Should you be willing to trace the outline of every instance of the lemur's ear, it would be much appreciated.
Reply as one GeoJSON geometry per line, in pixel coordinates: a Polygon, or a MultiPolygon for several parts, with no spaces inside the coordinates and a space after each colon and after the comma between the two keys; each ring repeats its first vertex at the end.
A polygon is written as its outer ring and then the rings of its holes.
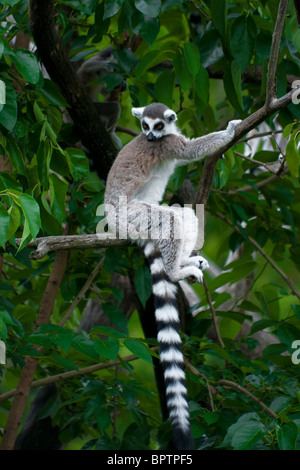
{"type": "Polygon", "coordinates": [[[164,114],[165,119],[169,122],[173,122],[172,121],[176,122],[177,118],[177,116],[175,112],[170,109],[169,109],[165,111],[164,114]]]}
{"type": "Polygon", "coordinates": [[[132,115],[136,117],[140,120],[142,119],[142,116],[145,108],[144,107],[140,107],[138,108],[132,108],[132,115]]]}

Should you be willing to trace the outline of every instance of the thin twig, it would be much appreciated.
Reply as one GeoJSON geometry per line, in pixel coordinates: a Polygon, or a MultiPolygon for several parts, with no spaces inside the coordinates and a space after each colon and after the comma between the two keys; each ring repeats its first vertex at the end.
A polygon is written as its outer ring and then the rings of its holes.
{"type": "Polygon", "coordinates": [[[216,314],[211,298],[207,283],[205,278],[203,275],[203,284],[205,291],[208,303],[209,304],[212,315],[214,326],[217,338],[219,343],[222,348],[225,348],[222,338],[220,334],[216,316],[216,314]]]}
{"type": "Polygon", "coordinates": [[[231,381],[223,379],[217,382],[217,385],[221,385],[226,386],[237,389],[238,390],[247,396],[260,405],[263,409],[265,411],[271,416],[276,419],[278,417],[269,407],[264,404],[262,400],[258,398],[245,388],[238,384],[232,381],[231,381]]]}
{"type": "Polygon", "coordinates": [[[229,190],[228,194],[236,194],[240,191],[243,192],[247,192],[256,191],[256,188],[260,189],[266,186],[275,181],[280,177],[283,177],[284,175],[289,174],[289,171],[286,167],[283,172],[279,174],[277,173],[257,183],[255,183],[256,187],[252,186],[247,186],[239,188],[236,188],[229,190]]]}
{"type": "Polygon", "coordinates": [[[236,151],[234,153],[241,158],[259,166],[261,166],[263,167],[269,172],[277,175],[277,169],[276,171],[272,169],[269,165],[263,162],[261,162],[252,158],[242,154],[236,151]]]}
{"type": "Polygon", "coordinates": [[[104,259],[104,256],[99,262],[93,271],[92,271],[84,285],[70,306],[62,319],[59,323],[59,326],[63,326],[65,323],[70,317],[80,301],[83,297],[86,292],[90,287],[94,279],[97,275],[100,270],[103,266],[105,257],[104,259]]]}
{"type": "Polygon", "coordinates": [[[272,41],[270,55],[268,63],[267,79],[266,86],[266,108],[276,99],[277,95],[276,84],[277,86],[277,69],[281,38],[285,23],[287,7],[288,7],[288,0],[280,0],[279,4],[277,17],[272,38],[272,41]]]}
{"type": "Polygon", "coordinates": [[[275,130],[258,133],[253,134],[248,136],[244,138],[239,140],[238,143],[243,143],[256,138],[260,138],[266,136],[273,136],[273,134],[278,134],[283,132],[283,129],[279,130],[275,130]]]}

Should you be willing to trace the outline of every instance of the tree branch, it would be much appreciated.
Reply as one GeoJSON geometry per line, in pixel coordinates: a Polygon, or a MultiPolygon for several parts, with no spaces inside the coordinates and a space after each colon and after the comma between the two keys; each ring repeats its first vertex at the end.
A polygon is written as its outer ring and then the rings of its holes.
{"type": "Polygon", "coordinates": [[[221,385],[237,389],[238,390],[249,397],[254,401],[260,405],[264,411],[265,411],[271,416],[276,419],[279,417],[267,406],[266,406],[262,400],[258,398],[245,388],[238,384],[232,381],[226,380],[219,380],[216,385],[221,385]]]}
{"type": "Polygon", "coordinates": [[[104,256],[99,262],[94,269],[90,274],[84,285],[68,309],[66,313],[59,323],[59,327],[60,325],[62,327],[65,323],[71,316],[74,310],[86,292],[90,287],[94,279],[97,275],[100,270],[103,266],[105,257],[104,259],[104,256]]]}
{"type": "Polygon", "coordinates": [[[205,291],[208,303],[209,304],[212,315],[215,331],[217,338],[219,343],[222,348],[225,348],[225,346],[221,336],[220,333],[217,321],[216,314],[211,298],[207,283],[205,278],[203,275],[203,284],[205,291]]]}
{"type": "Polygon", "coordinates": [[[276,22],[272,38],[272,42],[271,46],[270,57],[268,64],[267,80],[266,85],[266,105],[267,107],[276,99],[277,95],[277,69],[279,53],[281,38],[285,23],[287,7],[288,7],[288,0],[280,0],[278,10],[276,22]]]}
{"type": "MultiPolygon", "coordinates": [[[[36,260],[41,259],[51,251],[61,250],[80,249],[102,248],[115,247],[122,247],[130,245],[130,241],[121,239],[113,239],[101,237],[99,234],[90,234],[86,235],[71,235],[53,236],[37,238],[36,241],[33,240],[28,243],[27,248],[36,248],[36,250],[31,253],[30,258],[36,260]]],[[[17,238],[15,241],[17,245],[20,245],[21,239],[17,238]]]]}

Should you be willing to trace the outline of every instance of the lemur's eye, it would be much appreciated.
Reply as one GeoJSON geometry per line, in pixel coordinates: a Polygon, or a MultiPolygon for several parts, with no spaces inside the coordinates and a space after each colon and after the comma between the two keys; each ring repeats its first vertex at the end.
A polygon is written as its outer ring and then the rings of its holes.
{"type": "Polygon", "coordinates": [[[148,130],[149,128],[148,124],[144,122],[143,121],[142,126],[144,130],[148,130]]]}
{"type": "Polygon", "coordinates": [[[162,130],[164,128],[164,124],[162,122],[160,122],[158,123],[153,127],[157,130],[162,130]]]}

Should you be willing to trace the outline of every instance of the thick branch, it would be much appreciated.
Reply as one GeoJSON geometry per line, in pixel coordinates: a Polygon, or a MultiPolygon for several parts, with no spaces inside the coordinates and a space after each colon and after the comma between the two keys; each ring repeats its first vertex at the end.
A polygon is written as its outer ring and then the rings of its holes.
{"type": "MultiPolygon", "coordinates": [[[[97,234],[91,234],[89,235],[85,235],[53,236],[37,238],[36,241],[32,240],[27,246],[27,248],[36,248],[36,250],[32,252],[30,257],[36,260],[41,259],[51,251],[61,250],[80,249],[102,248],[127,246],[130,244],[130,240],[116,239],[112,239],[101,237],[97,234]]],[[[20,245],[22,239],[16,239],[16,244],[20,245]]]]}
{"type": "Polygon", "coordinates": [[[69,105],[68,111],[77,128],[78,134],[84,145],[89,151],[90,158],[95,162],[102,163],[97,166],[97,171],[101,177],[106,178],[108,172],[115,157],[117,152],[109,136],[105,130],[100,124],[97,112],[90,98],[83,87],[79,83],[63,46],[55,24],[55,12],[53,0],[30,0],[29,5],[31,31],[40,57],[50,77],[59,87],[62,93],[69,105]]]}

